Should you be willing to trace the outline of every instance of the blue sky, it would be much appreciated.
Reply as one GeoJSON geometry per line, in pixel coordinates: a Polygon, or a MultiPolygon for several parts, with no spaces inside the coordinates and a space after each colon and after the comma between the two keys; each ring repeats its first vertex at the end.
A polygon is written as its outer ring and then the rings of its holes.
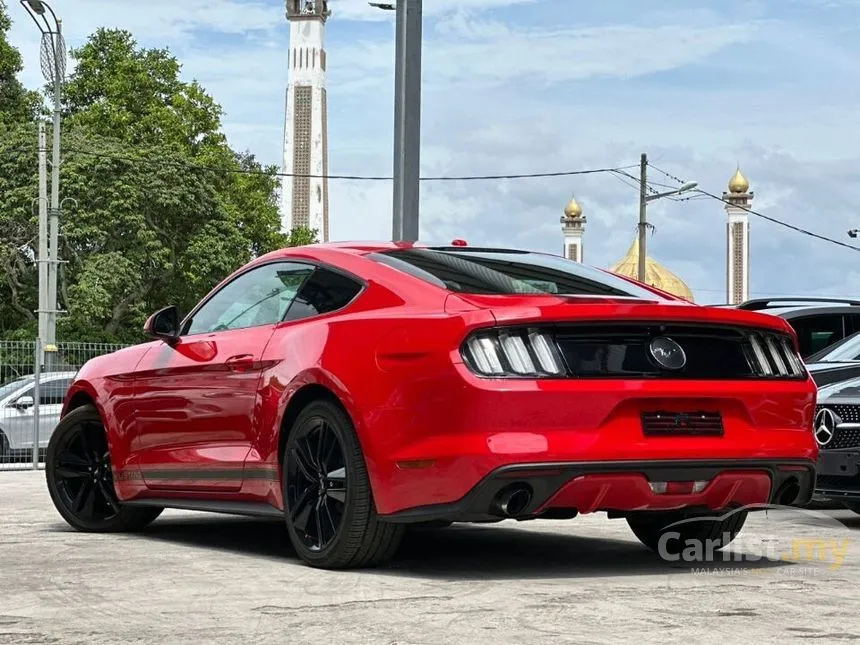
{"type": "MultiPolygon", "coordinates": [[[[860,226],[860,136],[856,114],[860,99],[860,0],[722,0],[681,3],[674,0],[425,0],[423,173],[429,175],[496,174],[553,171],[633,164],[646,151],[654,164],[719,195],[739,162],[757,196],[752,206],[766,214],[851,244],[845,230],[860,226]]],[[[253,150],[265,162],[280,163],[289,34],[281,0],[53,0],[73,46],[101,25],[127,28],[146,46],[168,47],[182,60],[185,77],[198,79],[225,108],[224,127],[234,147],[253,150]]],[[[422,193],[422,239],[445,242],[459,236],[474,244],[498,244],[561,252],[559,216],[570,195],[575,192],[588,218],[585,242],[585,262],[606,267],[623,255],[635,234],[638,198],[634,188],[609,175],[515,181],[424,183],[422,193]]],[[[335,174],[390,174],[393,101],[393,14],[369,8],[364,0],[330,0],[333,15],[327,27],[331,172],[335,174]]],[[[817,241],[752,216],[752,295],[859,295],[860,253],[817,241]]],[[[719,201],[699,199],[685,202],[659,201],[649,206],[649,218],[657,227],[648,252],[684,278],[701,302],[721,302],[725,287],[725,214],[719,201]]],[[[390,183],[334,181],[331,186],[331,229],[334,239],[388,239],[391,213],[390,183]]],[[[27,66],[23,80],[33,87],[40,83],[35,32],[17,3],[8,2],[15,23],[11,40],[23,49],[27,66]]]]}

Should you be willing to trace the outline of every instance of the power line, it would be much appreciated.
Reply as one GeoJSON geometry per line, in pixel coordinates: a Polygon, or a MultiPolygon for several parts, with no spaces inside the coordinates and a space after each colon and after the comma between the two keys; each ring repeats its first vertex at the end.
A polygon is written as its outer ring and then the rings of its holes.
{"type": "MultiPolygon", "coordinates": [[[[352,175],[322,175],[289,173],[210,166],[172,160],[123,157],[69,146],[66,151],[85,155],[130,163],[147,163],[161,165],[169,165],[193,169],[234,174],[244,174],[286,177],[312,178],[336,180],[371,181],[392,181],[392,176],[352,175]]],[[[594,174],[614,172],[625,168],[636,167],[631,165],[617,168],[610,167],[580,170],[508,174],[421,177],[421,181],[465,181],[546,178],[594,174]]]]}
{"type": "MultiPolygon", "coordinates": [[[[784,227],[799,233],[855,251],[860,251],[860,247],[855,246],[835,239],[803,228],[778,219],[770,216],[765,215],[750,208],[739,204],[733,203],[732,205],[746,212],[773,223],[784,227]]],[[[721,197],[700,189],[696,191],[701,194],[724,203],[730,203],[721,197]]],[[[683,183],[681,179],[651,164],[648,164],[654,169],[673,180],[683,183]]]]}

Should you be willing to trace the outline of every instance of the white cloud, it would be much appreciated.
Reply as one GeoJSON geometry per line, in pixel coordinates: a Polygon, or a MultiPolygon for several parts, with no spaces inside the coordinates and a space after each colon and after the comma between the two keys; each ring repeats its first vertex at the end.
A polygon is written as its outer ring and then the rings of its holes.
{"type": "MultiPolygon", "coordinates": [[[[745,0],[730,0],[719,14],[701,8],[661,13],[656,3],[621,1],[594,4],[588,11],[564,11],[569,1],[531,0],[527,19],[511,20],[512,11],[527,0],[429,0],[425,2],[423,173],[427,175],[491,174],[559,170],[636,163],[640,152],[647,151],[654,163],[720,194],[739,160],[756,190],[756,210],[850,243],[844,231],[860,225],[860,178],[854,133],[860,89],[853,80],[860,48],[842,35],[843,24],[820,1],[794,0],[811,8],[801,18],[780,12],[781,3],[749,5],[745,0]]],[[[65,0],[62,6],[70,43],[76,45],[100,25],[128,28],[145,46],[167,46],[180,57],[186,77],[197,77],[225,108],[225,129],[236,148],[251,148],[264,162],[279,163],[288,34],[281,0],[65,0]]],[[[637,191],[609,175],[546,179],[422,184],[422,237],[443,243],[460,236],[473,243],[515,245],[558,253],[562,244],[558,216],[573,191],[587,215],[586,261],[606,267],[625,253],[635,235],[637,191]]],[[[393,89],[393,12],[374,10],[363,0],[332,0],[333,17],[329,25],[329,114],[332,173],[390,174],[393,89]]],[[[752,217],[753,292],[769,295],[789,293],[857,294],[857,254],[752,217]]],[[[658,201],[649,206],[649,218],[658,228],[649,245],[649,252],[689,282],[701,301],[720,301],[725,279],[725,214],[719,201],[697,200],[685,202],[658,201]]],[[[332,235],[339,239],[389,238],[391,228],[391,182],[331,181],[332,235]]],[[[15,4],[13,42],[23,46],[29,85],[41,84],[35,31],[15,4]]]]}

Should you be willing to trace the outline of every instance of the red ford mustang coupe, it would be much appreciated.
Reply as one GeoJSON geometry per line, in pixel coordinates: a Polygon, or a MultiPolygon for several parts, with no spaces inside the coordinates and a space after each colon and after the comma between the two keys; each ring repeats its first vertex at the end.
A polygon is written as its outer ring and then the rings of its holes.
{"type": "Polygon", "coordinates": [[[381,243],[317,245],[281,250],[259,258],[231,275],[182,320],[174,306],[152,315],[145,328],[155,340],[91,360],[77,374],[47,452],[46,474],[49,491],[59,513],[76,529],[99,532],[140,530],[168,508],[283,518],[294,549],[308,565],[326,568],[373,566],[391,557],[409,526],[538,519],[568,519],[597,510],[625,520],[647,547],[681,549],[688,540],[715,539],[720,547],[734,539],[752,505],[808,503],[814,484],[817,449],[812,430],[817,390],[799,358],[794,333],[782,318],[741,310],[697,306],[629,280],[555,256],[515,250],[381,243]],[[676,525],[673,540],[665,540],[668,525],[695,517],[710,518],[676,525]]]}

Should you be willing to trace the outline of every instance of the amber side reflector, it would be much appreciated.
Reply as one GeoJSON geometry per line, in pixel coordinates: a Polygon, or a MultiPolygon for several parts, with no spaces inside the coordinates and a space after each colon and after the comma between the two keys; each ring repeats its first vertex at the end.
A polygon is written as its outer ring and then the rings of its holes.
{"type": "Polygon", "coordinates": [[[401,469],[419,469],[432,467],[435,463],[435,460],[414,460],[412,461],[406,461],[396,462],[397,467],[401,469]]]}

